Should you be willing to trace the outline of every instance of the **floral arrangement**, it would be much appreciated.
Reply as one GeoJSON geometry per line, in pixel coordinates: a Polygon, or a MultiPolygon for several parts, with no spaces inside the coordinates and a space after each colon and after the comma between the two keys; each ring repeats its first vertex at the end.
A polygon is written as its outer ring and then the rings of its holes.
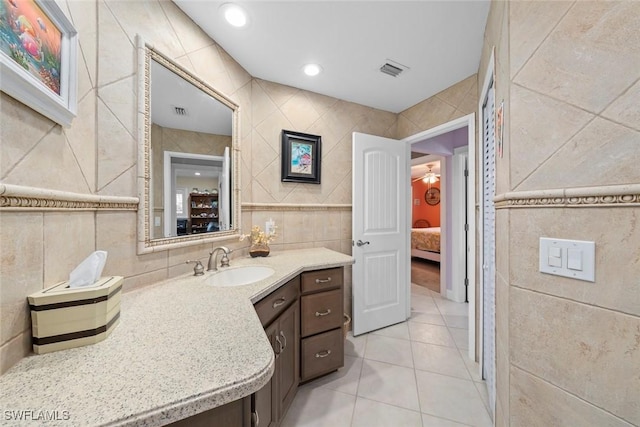
{"type": "Polygon", "coordinates": [[[254,225],[251,230],[250,234],[242,234],[240,237],[240,241],[243,241],[247,237],[251,245],[266,245],[268,244],[277,237],[275,230],[277,228],[274,224],[271,228],[271,230],[268,234],[262,230],[259,226],[254,225]]]}

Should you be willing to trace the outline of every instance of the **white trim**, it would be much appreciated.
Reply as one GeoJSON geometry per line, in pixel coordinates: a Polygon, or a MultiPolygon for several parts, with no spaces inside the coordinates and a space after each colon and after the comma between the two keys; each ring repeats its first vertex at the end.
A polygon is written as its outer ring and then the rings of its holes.
{"type": "MultiPolygon", "coordinates": [[[[478,122],[478,147],[481,147],[483,143],[483,124],[484,120],[483,113],[483,106],[488,97],[489,90],[494,81],[495,71],[495,47],[493,47],[483,83],[481,94],[478,101],[478,113],[479,117],[478,122]]],[[[478,338],[479,374],[482,378],[483,370],[483,354],[482,350],[483,346],[484,314],[482,300],[479,305],[479,312],[478,321],[479,319],[478,338]]],[[[483,249],[483,223],[479,220],[479,229],[477,234],[479,239],[478,248],[478,259],[482,261],[484,252],[483,249]]],[[[482,298],[484,287],[483,278],[483,274],[480,274],[478,280],[478,298],[482,298]]],[[[478,212],[483,212],[483,197],[480,195],[478,202],[478,212]]],[[[477,187],[482,188],[483,184],[483,180],[481,176],[477,187]]],[[[469,319],[471,329],[471,315],[469,319]]],[[[473,320],[475,321],[475,312],[473,320]]],[[[482,219],[481,213],[479,218],[482,219]]],[[[483,268],[481,264],[479,268],[483,268]]],[[[493,412],[495,414],[495,407],[493,412]]]]}
{"type": "Polygon", "coordinates": [[[464,302],[465,293],[464,285],[465,255],[466,250],[465,243],[465,232],[464,228],[465,218],[465,211],[459,207],[466,206],[465,195],[465,178],[464,173],[466,166],[468,154],[468,146],[454,149],[453,164],[453,199],[452,222],[451,226],[453,247],[454,251],[452,262],[452,275],[451,279],[452,283],[462,283],[463,286],[454,286],[448,295],[449,299],[458,302],[464,302]]]}
{"type": "MultiPolygon", "coordinates": [[[[467,250],[469,254],[468,259],[468,273],[469,283],[468,287],[469,309],[469,351],[468,355],[471,360],[475,360],[475,349],[476,343],[475,336],[476,324],[475,320],[476,312],[475,308],[476,284],[476,260],[478,256],[476,252],[476,214],[475,210],[476,204],[476,171],[475,154],[477,145],[475,121],[475,113],[473,113],[405,138],[401,140],[413,144],[466,126],[468,129],[468,144],[469,156],[468,160],[469,176],[468,182],[469,190],[467,203],[469,228],[468,233],[467,250]]],[[[441,218],[443,214],[441,211],[441,218]]]]}

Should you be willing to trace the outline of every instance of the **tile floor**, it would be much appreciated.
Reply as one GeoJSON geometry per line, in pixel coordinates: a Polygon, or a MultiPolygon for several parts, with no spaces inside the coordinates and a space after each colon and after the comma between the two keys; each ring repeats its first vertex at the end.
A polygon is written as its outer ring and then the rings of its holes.
{"type": "Polygon", "coordinates": [[[421,427],[492,426],[488,413],[486,388],[478,374],[478,365],[467,358],[467,305],[443,299],[440,295],[424,287],[412,285],[412,315],[409,321],[357,337],[350,335],[345,343],[345,367],[336,372],[301,386],[282,424],[283,427],[314,427],[318,426],[341,427],[421,427]]]}

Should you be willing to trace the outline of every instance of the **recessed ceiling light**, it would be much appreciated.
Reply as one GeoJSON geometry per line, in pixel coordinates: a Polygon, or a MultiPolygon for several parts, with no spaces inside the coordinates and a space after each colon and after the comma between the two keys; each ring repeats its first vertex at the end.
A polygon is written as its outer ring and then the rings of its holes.
{"type": "Polygon", "coordinates": [[[317,64],[306,64],[303,68],[304,73],[309,76],[315,76],[319,74],[322,70],[321,66],[317,64]]]}
{"type": "Polygon", "coordinates": [[[197,176],[200,176],[202,174],[199,172],[195,172],[196,177],[197,176]]]}
{"type": "Polygon", "coordinates": [[[220,8],[221,11],[227,22],[231,25],[238,28],[246,26],[248,22],[248,16],[244,9],[237,4],[229,3],[224,3],[220,8]]]}

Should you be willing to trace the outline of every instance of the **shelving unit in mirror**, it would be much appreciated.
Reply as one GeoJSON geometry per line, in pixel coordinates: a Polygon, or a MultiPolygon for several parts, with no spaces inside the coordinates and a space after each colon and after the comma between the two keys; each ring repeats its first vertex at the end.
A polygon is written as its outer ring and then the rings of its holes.
{"type": "Polygon", "coordinates": [[[190,230],[190,234],[218,231],[219,227],[218,198],[218,194],[200,193],[190,193],[189,208],[190,230]]]}

